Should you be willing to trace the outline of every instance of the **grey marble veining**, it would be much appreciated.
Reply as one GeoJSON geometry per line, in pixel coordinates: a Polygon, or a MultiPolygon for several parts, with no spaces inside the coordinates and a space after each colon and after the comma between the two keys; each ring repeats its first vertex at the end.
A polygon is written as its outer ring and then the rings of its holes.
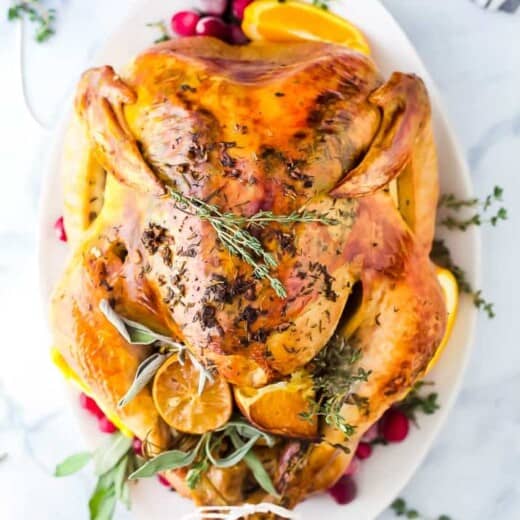
{"type": "MultiPolygon", "coordinates": [[[[429,455],[402,495],[429,519],[445,513],[458,520],[517,520],[520,516],[520,322],[518,311],[520,248],[518,236],[519,218],[515,203],[520,194],[520,16],[484,12],[466,0],[384,0],[385,5],[391,10],[416,46],[439,87],[456,130],[469,156],[476,193],[485,196],[496,183],[504,187],[510,220],[495,228],[483,228],[483,289],[487,298],[496,303],[497,317],[492,321],[480,319],[475,349],[459,399],[446,426],[429,455]]],[[[49,142],[23,111],[15,69],[15,28],[0,21],[0,69],[2,73],[0,104],[0,167],[3,185],[0,195],[0,310],[2,333],[0,372],[0,455],[7,453],[0,461],[0,520],[87,518],[86,507],[93,479],[86,473],[58,481],[51,476],[55,462],[84,447],[81,438],[64,400],[62,387],[48,358],[48,338],[37,290],[37,268],[35,254],[36,205],[41,182],[42,166],[49,142]]],[[[58,34],[46,47],[31,46],[30,76],[31,95],[43,118],[53,119],[94,50],[128,8],[130,1],[72,0],[59,2],[61,18],[58,34]]],[[[118,511],[117,520],[128,518],[126,511],[118,511]]],[[[5,9],[8,0],[0,0],[0,15],[5,9]]],[[[394,514],[387,512],[379,520],[389,520],[394,514]]]]}

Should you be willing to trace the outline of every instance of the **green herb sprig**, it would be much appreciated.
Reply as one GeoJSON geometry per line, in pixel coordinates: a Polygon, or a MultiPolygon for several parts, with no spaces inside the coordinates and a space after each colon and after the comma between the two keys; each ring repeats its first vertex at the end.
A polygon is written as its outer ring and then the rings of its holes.
{"type": "Polygon", "coordinates": [[[494,303],[488,302],[482,295],[482,290],[475,290],[467,279],[467,276],[464,270],[454,263],[449,249],[443,240],[436,239],[433,242],[430,256],[433,262],[440,266],[450,270],[456,279],[459,287],[460,291],[471,296],[473,303],[477,309],[482,310],[490,319],[495,318],[494,303]]]}
{"type": "Polygon", "coordinates": [[[312,4],[324,10],[329,10],[329,4],[331,0],[312,0],[312,4]]]}
{"type": "Polygon", "coordinates": [[[478,212],[467,218],[461,218],[456,215],[452,214],[445,216],[440,222],[441,225],[451,230],[457,229],[465,232],[471,225],[480,226],[486,223],[490,223],[494,228],[501,221],[507,220],[508,216],[506,208],[502,206],[490,217],[486,217],[485,214],[496,202],[503,202],[503,187],[495,186],[492,193],[488,195],[482,202],[479,198],[460,199],[453,194],[446,194],[441,197],[439,201],[439,208],[443,208],[457,212],[463,209],[472,208],[480,208],[482,213],[478,212]]]}
{"type": "Polygon", "coordinates": [[[175,200],[177,208],[188,214],[209,222],[215,231],[219,240],[228,251],[253,267],[253,275],[259,279],[267,279],[277,295],[284,299],[287,295],[286,289],[278,279],[272,275],[271,271],[277,267],[278,263],[272,254],[266,251],[259,239],[250,232],[250,228],[262,229],[269,223],[289,224],[317,222],[327,225],[336,225],[338,221],[313,211],[302,210],[293,212],[288,215],[276,215],[268,211],[262,211],[250,217],[245,217],[229,212],[222,212],[219,208],[200,199],[184,195],[177,191],[169,189],[170,196],[175,200]]]}
{"type": "MultiPolygon", "coordinates": [[[[396,516],[400,516],[409,519],[422,519],[426,520],[417,510],[408,506],[405,500],[401,498],[397,498],[391,505],[391,509],[392,509],[396,516]]],[[[437,517],[436,516],[436,520],[451,520],[451,517],[443,514],[437,517]]]]}
{"type": "Polygon", "coordinates": [[[55,34],[55,29],[54,24],[56,20],[56,10],[45,8],[42,4],[40,0],[28,0],[15,3],[8,10],[7,17],[9,21],[22,20],[25,16],[36,25],[35,36],[36,41],[41,43],[46,41],[55,34]]]}
{"type": "Polygon", "coordinates": [[[190,488],[195,488],[203,475],[211,465],[221,468],[231,467],[243,460],[247,464],[258,483],[264,490],[273,496],[279,497],[269,475],[258,458],[252,450],[255,445],[261,438],[269,448],[275,445],[276,438],[254,427],[241,419],[234,419],[215,431],[204,434],[193,448],[185,451],[177,449],[164,452],[147,461],[129,476],[130,480],[150,477],[160,472],[168,470],[191,466],[186,477],[186,482],[190,488]],[[228,454],[224,457],[220,457],[214,454],[225,442],[228,447],[228,454]]]}
{"type": "Polygon", "coordinates": [[[61,477],[72,475],[80,470],[93,460],[95,473],[98,478],[97,484],[90,498],[89,503],[90,520],[112,520],[117,501],[121,501],[129,510],[130,504],[128,478],[142,462],[141,458],[135,454],[132,448],[132,440],[120,433],[114,433],[108,441],[93,452],[83,452],[70,456],[56,466],[54,476],[61,477]]]}
{"type": "Polygon", "coordinates": [[[160,43],[171,40],[166,24],[163,20],[159,20],[159,21],[147,23],[146,26],[155,29],[159,30],[159,35],[154,41],[154,43],[160,43]]]}
{"type": "Polygon", "coordinates": [[[440,407],[438,400],[438,392],[431,392],[422,396],[420,392],[424,387],[433,385],[435,383],[423,381],[417,381],[412,389],[402,401],[396,405],[407,417],[417,425],[417,419],[416,414],[419,412],[428,415],[434,414],[440,407]]]}
{"type": "MultiPolygon", "coordinates": [[[[355,427],[345,422],[341,412],[342,406],[353,396],[352,391],[354,385],[359,382],[366,382],[371,372],[359,367],[353,371],[353,366],[361,357],[361,351],[352,347],[345,338],[335,334],[329,342],[310,363],[310,370],[312,374],[314,388],[317,398],[311,401],[311,410],[299,415],[308,421],[317,416],[322,416],[327,424],[339,430],[348,438],[355,433],[355,427]]],[[[354,399],[353,402],[365,402],[362,400],[354,399]]]]}
{"type": "Polygon", "coordinates": [[[118,331],[126,341],[134,345],[155,345],[158,350],[143,360],[137,369],[133,382],[123,398],[118,402],[118,407],[124,407],[151,381],[159,369],[170,356],[177,355],[179,363],[183,364],[186,354],[197,369],[199,373],[198,391],[199,395],[203,392],[206,381],[213,382],[213,377],[210,371],[203,366],[188,350],[186,346],[167,336],[159,334],[139,323],[128,319],[118,314],[110,305],[108,300],[103,299],[99,305],[100,310],[107,319],[118,331]]]}

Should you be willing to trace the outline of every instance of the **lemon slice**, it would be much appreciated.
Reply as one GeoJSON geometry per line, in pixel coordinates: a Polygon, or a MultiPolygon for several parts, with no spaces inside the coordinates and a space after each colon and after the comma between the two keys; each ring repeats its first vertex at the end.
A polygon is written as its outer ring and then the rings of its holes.
{"type": "Polygon", "coordinates": [[[436,274],[444,295],[445,299],[447,314],[447,321],[444,335],[436,351],[427,368],[425,373],[428,373],[439,360],[450,338],[455,321],[458,309],[459,291],[457,282],[453,274],[447,269],[439,267],[436,267],[436,274]]]}
{"type": "Polygon", "coordinates": [[[195,434],[202,434],[215,429],[225,424],[230,418],[232,411],[232,400],[231,393],[228,383],[222,378],[215,375],[212,382],[207,381],[201,394],[198,393],[199,371],[190,360],[188,356],[182,365],[175,356],[171,356],[161,367],[154,378],[153,389],[153,399],[159,413],[166,423],[180,431],[195,434]]]}

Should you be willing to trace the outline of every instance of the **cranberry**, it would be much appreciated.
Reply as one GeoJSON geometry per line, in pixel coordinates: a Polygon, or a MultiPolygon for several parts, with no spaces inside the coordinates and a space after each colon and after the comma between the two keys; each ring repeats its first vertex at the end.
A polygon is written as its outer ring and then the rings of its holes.
{"type": "Polygon", "coordinates": [[[348,476],[352,476],[356,474],[358,472],[360,465],[359,460],[356,458],[352,458],[350,463],[345,472],[344,475],[348,476]]]}
{"type": "Polygon", "coordinates": [[[133,450],[136,455],[140,455],[141,456],[143,454],[142,451],[143,446],[142,442],[139,438],[135,437],[134,438],[132,444],[133,450]]]}
{"type": "Polygon", "coordinates": [[[99,429],[104,433],[112,434],[116,432],[117,431],[117,427],[106,417],[101,417],[98,422],[99,429]]]}
{"type": "Polygon", "coordinates": [[[229,31],[229,38],[230,42],[236,45],[241,45],[245,44],[249,42],[249,40],[242,30],[240,26],[236,25],[231,25],[229,31]]]}
{"type": "Polygon", "coordinates": [[[99,419],[103,418],[105,415],[95,401],[95,400],[88,396],[84,393],[80,393],[80,406],[99,419]]]}
{"type": "Polygon", "coordinates": [[[220,16],[225,12],[227,5],[227,0],[202,0],[201,4],[203,12],[209,15],[220,16]]]}
{"type": "Polygon", "coordinates": [[[64,220],[63,216],[61,216],[55,221],[54,226],[55,231],[58,239],[63,242],[67,242],[67,236],[66,231],[64,225],[64,220]]]}
{"type": "Polygon", "coordinates": [[[366,459],[370,457],[372,453],[372,446],[368,443],[364,442],[360,442],[358,445],[357,449],[355,454],[358,459],[362,460],[366,459]]]}
{"type": "Polygon", "coordinates": [[[345,505],[353,501],[356,496],[357,490],[356,485],[353,479],[349,476],[344,475],[328,490],[329,494],[333,497],[336,502],[341,505],[345,505]]]}
{"type": "Polygon", "coordinates": [[[245,8],[254,0],[233,0],[232,7],[232,12],[235,17],[239,20],[243,20],[244,12],[245,8]]]}
{"type": "Polygon", "coordinates": [[[207,16],[200,19],[197,24],[195,31],[197,35],[210,36],[226,41],[230,35],[229,26],[226,24],[219,18],[211,16],[207,16]]]}
{"type": "Polygon", "coordinates": [[[162,485],[166,487],[171,488],[171,484],[170,483],[163,475],[159,474],[158,473],[157,479],[158,477],[158,480],[162,485]]]}
{"type": "Polygon", "coordinates": [[[191,36],[195,35],[196,31],[196,27],[201,15],[194,11],[180,11],[173,15],[171,19],[171,25],[172,31],[180,36],[191,36]]]}
{"type": "Polygon", "coordinates": [[[361,439],[362,442],[370,443],[376,439],[379,435],[378,430],[378,424],[376,423],[371,426],[364,434],[361,439]]]}
{"type": "Polygon", "coordinates": [[[409,432],[409,420],[403,412],[395,408],[391,408],[385,412],[385,413],[379,421],[379,434],[388,442],[401,442],[406,438],[409,432]]]}

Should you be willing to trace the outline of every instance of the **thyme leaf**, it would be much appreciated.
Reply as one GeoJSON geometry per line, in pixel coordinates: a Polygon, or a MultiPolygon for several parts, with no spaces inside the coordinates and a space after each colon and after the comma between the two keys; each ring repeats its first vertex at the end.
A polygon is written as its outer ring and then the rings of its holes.
{"type": "MultiPolygon", "coordinates": [[[[397,498],[390,506],[396,516],[401,516],[408,519],[416,519],[425,518],[415,509],[408,506],[406,502],[403,498],[397,498]]],[[[436,520],[452,520],[449,516],[443,514],[437,517],[436,520]]]]}
{"type": "MultiPolygon", "coordinates": [[[[310,363],[309,369],[312,374],[316,398],[311,401],[311,411],[300,414],[303,419],[310,420],[317,415],[323,417],[326,423],[342,432],[347,439],[355,433],[355,427],[345,422],[340,410],[353,394],[352,390],[356,383],[367,381],[371,372],[359,367],[354,371],[353,366],[361,357],[361,351],[350,346],[345,338],[335,334],[329,342],[310,363]]],[[[357,396],[353,401],[363,403],[363,406],[368,406],[367,402],[357,396]]]]}
{"type": "Polygon", "coordinates": [[[268,211],[262,211],[250,217],[245,217],[229,212],[224,212],[215,206],[197,198],[184,195],[177,191],[170,189],[169,194],[174,199],[177,208],[188,214],[209,222],[215,231],[220,242],[231,254],[238,257],[253,268],[253,274],[257,279],[267,279],[279,298],[285,298],[287,294],[286,289],[278,279],[272,275],[272,270],[277,267],[278,263],[272,254],[266,251],[259,239],[248,230],[252,227],[262,228],[267,224],[272,222],[283,224],[318,222],[327,225],[336,225],[337,221],[314,211],[295,211],[288,215],[276,215],[268,211]]]}
{"type": "Polygon", "coordinates": [[[454,263],[449,249],[443,240],[437,239],[433,241],[430,257],[435,264],[450,270],[457,281],[460,291],[467,294],[471,297],[476,308],[485,312],[490,319],[495,318],[494,304],[484,299],[481,290],[475,290],[467,279],[467,276],[464,270],[454,263]]]}
{"type": "Polygon", "coordinates": [[[412,389],[403,400],[396,405],[407,417],[417,425],[416,413],[419,411],[427,415],[431,415],[440,408],[438,401],[438,393],[434,392],[431,392],[426,395],[421,395],[420,392],[424,387],[433,385],[433,383],[431,382],[420,381],[415,383],[412,389]]]}
{"type": "Polygon", "coordinates": [[[465,232],[471,225],[480,226],[487,223],[491,224],[494,228],[499,222],[507,220],[508,216],[506,208],[500,207],[495,214],[487,219],[484,214],[497,202],[503,202],[503,189],[499,186],[495,186],[491,194],[487,195],[483,201],[477,198],[464,199],[460,199],[452,193],[443,195],[440,199],[438,204],[439,208],[443,208],[457,212],[463,209],[472,208],[480,208],[482,213],[478,212],[466,218],[461,218],[454,214],[450,214],[444,217],[439,223],[450,230],[458,229],[465,232]]]}
{"type": "Polygon", "coordinates": [[[146,26],[155,29],[159,31],[159,35],[154,41],[154,43],[159,43],[170,40],[171,36],[169,35],[166,23],[162,20],[159,21],[147,23],[146,26]]]}
{"type": "Polygon", "coordinates": [[[45,8],[42,4],[40,0],[28,0],[17,2],[8,8],[7,17],[9,21],[21,20],[25,18],[34,23],[36,27],[34,36],[36,41],[41,43],[46,41],[55,34],[55,29],[54,25],[56,18],[56,10],[45,8]]]}

